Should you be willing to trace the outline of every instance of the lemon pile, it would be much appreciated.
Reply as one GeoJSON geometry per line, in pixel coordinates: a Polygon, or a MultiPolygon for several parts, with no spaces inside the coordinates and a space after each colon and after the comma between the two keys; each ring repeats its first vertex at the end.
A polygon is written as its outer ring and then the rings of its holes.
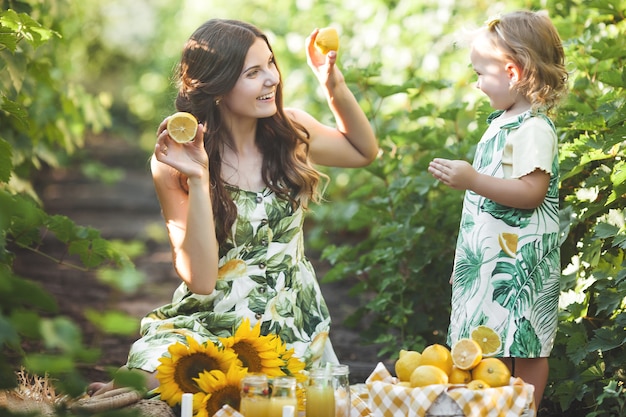
{"type": "Polygon", "coordinates": [[[460,384],[465,385],[470,389],[481,389],[504,386],[509,384],[511,375],[507,366],[499,359],[491,356],[495,354],[500,350],[501,342],[497,333],[486,326],[480,326],[472,332],[471,338],[464,338],[459,340],[449,349],[445,346],[438,344],[429,345],[421,352],[409,350],[400,350],[398,359],[395,363],[395,371],[400,385],[414,388],[435,384],[460,384]]]}

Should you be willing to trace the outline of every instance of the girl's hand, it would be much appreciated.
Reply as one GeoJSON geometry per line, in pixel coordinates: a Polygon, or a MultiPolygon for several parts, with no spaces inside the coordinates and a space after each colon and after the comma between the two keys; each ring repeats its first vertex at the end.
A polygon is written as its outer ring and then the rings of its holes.
{"type": "Polygon", "coordinates": [[[464,190],[471,189],[473,183],[477,175],[477,173],[473,167],[468,162],[460,160],[451,160],[439,158],[435,158],[429,165],[428,170],[435,178],[450,187],[459,190],[464,190]]]}
{"type": "Polygon", "coordinates": [[[339,70],[335,65],[337,57],[337,51],[331,51],[324,55],[315,47],[315,40],[319,31],[320,30],[316,28],[309,36],[306,41],[307,63],[313,71],[321,84],[331,89],[335,87],[336,85],[344,82],[343,76],[339,70]]]}
{"type": "Polygon", "coordinates": [[[208,172],[208,157],[204,148],[203,135],[203,125],[199,123],[195,137],[192,141],[184,143],[178,143],[171,138],[166,129],[169,117],[160,122],[157,132],[157,141],[155,146],[154,155],[158,161],[168,165],[180,172],[183,175],[189,177],[199,177],[208,172]]]}

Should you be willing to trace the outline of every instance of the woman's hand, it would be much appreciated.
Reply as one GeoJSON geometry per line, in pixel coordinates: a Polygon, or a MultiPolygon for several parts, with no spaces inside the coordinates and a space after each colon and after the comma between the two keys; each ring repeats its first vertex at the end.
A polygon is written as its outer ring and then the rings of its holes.
{"type": "Polygon", "coordinates": [[[208,172],[208,157],[204,148],[203,135],[203,125],[199,123],[195,137],[192,141],[184,143],[178,143],[171,138],[166,130],[169,117],[160,122],[157,132],[157,141],[155,146],[154,155],[158,161],[168,165],[180,172],[183,175],[190,178],[199,177],[208,172]]]}
{"type": "Polygon", "coordinates": [[[320,83],[330,89],[334,88],[336,85],[344,82],[344,77],[335,65],[337,57],[337,51],[331,51],[324,55],[315,47],[315,40],[320,29],[315,29],[309,36],[306,41],[307,63],[313,71],[320,83]]]}

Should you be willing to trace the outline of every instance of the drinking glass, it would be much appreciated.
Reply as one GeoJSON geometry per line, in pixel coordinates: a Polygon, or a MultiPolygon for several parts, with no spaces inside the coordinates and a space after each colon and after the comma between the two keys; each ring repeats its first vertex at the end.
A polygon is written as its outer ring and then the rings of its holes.
{"type": "Polygon", "coordinates": [[[294,411],[298,409],[296,390],[296,380],[294,377],[282,376],[273,379],[272,384],[272,390],[270,396],[268,417],[283,417],[283,407],[288,406],[292,406],[294,411]]]}
{"type": "Polygon", "coordinates": [[[269,392],[269,385],[267,375],[255,373],[250,373],[243,378],[241,386],[241,394],[240,413],[245,417],[268,417],[269,401],[270,403],[269,392]]]}
{"type": "Polygon", "coordinates": [[[331,369],[319,368],[311,370],[309,374],[306,391],[306,413],[307,417],[335,417],[335,390],[333,386],[333,377],[331,369]]]}

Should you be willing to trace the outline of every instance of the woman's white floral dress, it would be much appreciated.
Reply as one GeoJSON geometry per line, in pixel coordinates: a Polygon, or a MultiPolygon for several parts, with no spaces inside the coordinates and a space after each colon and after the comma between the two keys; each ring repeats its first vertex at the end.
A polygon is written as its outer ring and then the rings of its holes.
{"type": "Polygon", "coordinates": [[[502,112],[494,112],[488,119],[490,126],[478,144],[473,166],[479,173],[500,178],[519,178],[537,169],[550,173],[551,177],[548,192],[542,204],[536,209],[528,210],[506,207],[470,191],[465,193],[452,282],[452,308],[448,339],[450,346],[460,338],[469,337],[473,329],[481,325],[489,326],[499,334],[503,345],[496,356],[533,358],[549,356],[556,333],[560,270],[559,215],[557,136],[553,125],[544,114],[528,112],[502,120],[502,112]]]}
{"type": "Polygon", "coordinates": [[[141,323],[141,338],[132,345],[129,355],[128,367],[154,371],[159,364],[158,360],[167,350],[169,345],[178,341],[185,342],[185,335],[192,335],[200,342],[231,336],[243,318],[248,318],[253,326],[261,320],[261,334],[277,333],[307,365],[317,361],[337,362],[328,337],[331,319],[312,266],[304,255],[303,236],[304,210],[300,208],[293,210],[289,202],[278,198],[272,191],[254,192],[230,189],[238,209],[238,217],[227,243],[220,248],[220,265],[218,281],[214,292],[209,295],[198,295],[189,291],[184,283],[176,289],[171,303],[156,309],[144,317],[141,323]]]}

